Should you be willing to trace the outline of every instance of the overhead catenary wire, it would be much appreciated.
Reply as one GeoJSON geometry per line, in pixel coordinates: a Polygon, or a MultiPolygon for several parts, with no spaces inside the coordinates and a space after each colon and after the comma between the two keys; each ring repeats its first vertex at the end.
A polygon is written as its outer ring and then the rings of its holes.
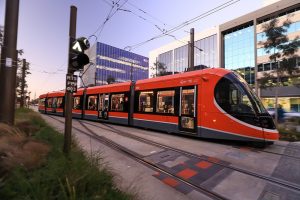
{"type": "Polygon", "coordinates": [[[163,33],[153,37],[145,41],[129,46],[125,47],[124,49],[128,48],[130,51],[139,47],[145,44],[162,37],[169,35],[169,34],[177,31],[197,21],[215,13],[228,7],[240,1],[241,0],[231,0],[218,6],[205,12],[200,15],[182,23],[168,30],[167,30],[163,33]]]}
{"type": "Polygon", "coordinates": [[[117,2],[112,1],[113,5],[112,4],[111,8],[103,23],[99,25],[95,32],[91,35],[95,35],[97,39],[98,42],[99,37],[103,30],[107,22],[117,13],[118,9],[118,8],[122,8],[128,1],[129,0],[126,0],[121,4],[118,3],[122,0],[118,0],[117,2]],[[117,9],[114,8],[118,7],[117,8],[117,9]],[[95,33],[99,32],[98,33],[98,34],[95,33]]]}

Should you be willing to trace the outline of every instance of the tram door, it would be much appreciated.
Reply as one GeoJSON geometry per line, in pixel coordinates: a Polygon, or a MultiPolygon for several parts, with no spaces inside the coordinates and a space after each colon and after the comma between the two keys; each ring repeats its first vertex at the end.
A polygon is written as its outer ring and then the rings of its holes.
{"type": "Polygon", "coordinates": [[[106,120],[108,119],[108,115],[109,101],[109,95],[107,94],[100,94],[99,97],[99,105],[98,118],[102,119],[106,119],[106,120]]]}
{"type": "Polygon", "coordinates": [[[197,93],[196,86],[191,86],[193,87],[181,87],[180,90],[180,97],[179,116],[179,127],[180,131],[191,132],[189,133],[196,134],[197,127],[196,116],[196,99],[197,93]]]}

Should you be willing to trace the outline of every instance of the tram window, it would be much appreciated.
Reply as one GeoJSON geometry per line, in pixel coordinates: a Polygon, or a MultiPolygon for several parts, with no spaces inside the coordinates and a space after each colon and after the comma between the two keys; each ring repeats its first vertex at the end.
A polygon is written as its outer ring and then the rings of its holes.
{"type": "Polygon", "coordinates": [[[64,107],[63,104],[63,97],[58,97],[57,100],[57,108],[63,108],[64,107]]]}
{"type": "Polygon", "coordinates": [[[156,111],[159,113],[169,113],[174,114],[174,101],[175,91],[173,90],[169,90],[167,91],[158,91],[157,94],[157,102],[156,111]]]}
{"type": "MultiPolygon", "coordinates": [[[[112,94],[111,97],[111,111],[124,111],[125,97],[125,95],[123,94],[112,94]]],[[[127,101],[128,103],[128,99],[127,97],[127,101]]]]}
{"type": "Polygon", "coordinates": [[[74,97],[74,99],[73,103],[74,101],[73,105],[73,109],[79,110],[82,109],[81,105],[80,96],[76,96],[78,97],[74,97]]]}
{"type": "Polygon", "coordinates": [[[252,104],[248,96],[245,91],[238,84],[238,83],[231,82],[230,80],[226,78],[222,78],[217,85],[215,91],[215,97],[216,101],[223,110],[228,113],[237,114],[254,114],[254,109],[252,104]]]}
{"type": "Polygon", "coordinates": [[[53,98],[48,98],[47,101],[47,106],[48,108],[52,108],[53,98]]]}
{"type": "Polygon", "coordinates": [[[182,91],[181,108],[181,113],[184,115],[188,115],[193,116],[194,114],[194,93],[195,93],[194,89],[183,89],[182,91]]]}
{"type": "Polygon", "coordinates": [[[57,108],[57,98],[53,98],[52,104],[52,108],[57,108]]]}
{"type": "Polygon", "coordinates": [[[154,95],[153,91],[148,91],[146,92],[141,92],[139,96],[139,111],[142,112],[153,112],[153,100],[154,95]]]}
{"type": "Polygon", "coordinates": [[[41,98],[43,99],[39,99],[39,106],[45,106],[45,98],[41,98]]]}
{"type": "Polygon", "coordinates": [[[95,95],[91,95],[93,96],[88,96],[87,110],[97,110],[97,96],[95,95]]]}
{"type": "Polygon", "coordinates": [[[104,110],[104,96],[105,95],[101,94],[99,100],[99,110],[102,111],[104,110]]]}

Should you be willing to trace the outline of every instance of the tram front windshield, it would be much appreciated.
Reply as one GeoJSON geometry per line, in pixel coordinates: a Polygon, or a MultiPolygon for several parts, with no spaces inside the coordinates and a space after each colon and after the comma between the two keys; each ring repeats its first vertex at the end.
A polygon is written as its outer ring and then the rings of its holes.
{"type": "Polygon", "coordinates": [[[249,87],[245,80],[235,73],[233,72],[228,74],[224,77],[220,79],[216,86],[215,91],[215,99],[218,105],[226,112],[237,117],[236,115],[254,115],[258,114],[258,115],[267,113],[262,104],[258,98],[255,94],[249,87]]]}

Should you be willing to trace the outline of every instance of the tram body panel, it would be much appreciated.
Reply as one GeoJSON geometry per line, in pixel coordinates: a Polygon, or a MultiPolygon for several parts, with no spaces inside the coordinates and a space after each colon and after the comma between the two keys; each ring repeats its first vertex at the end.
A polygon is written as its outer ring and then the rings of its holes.
{"type": "Polygon", "coordinates": [[[178,117],[176,116],[166,116],[160,115],[146,114],[134,113],[133,116],[133,125],[137,127],[147,128],[150,129],[154,129],[169,132],[177,133],[179,132],[178,127],[178,117]]]}

